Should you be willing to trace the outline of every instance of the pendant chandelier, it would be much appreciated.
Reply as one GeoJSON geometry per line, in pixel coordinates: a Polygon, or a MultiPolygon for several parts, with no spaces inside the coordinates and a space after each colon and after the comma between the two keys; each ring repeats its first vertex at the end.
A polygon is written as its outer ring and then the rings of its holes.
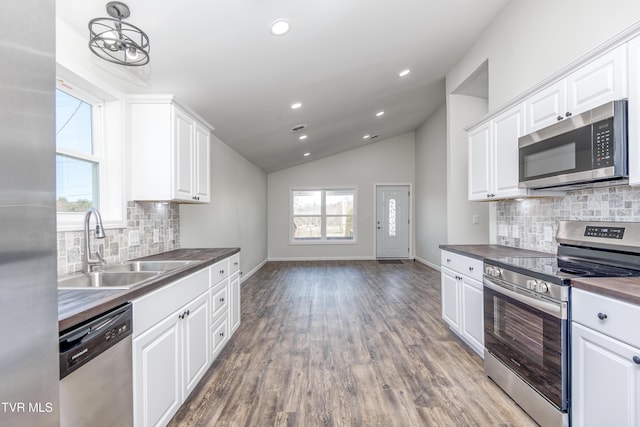
{"type": "Polygon", "coordinates": [[[142,66],[148,63],[150,46],[148,36],[138,27],[123,21],[130,16],[130,9],[125,3],[117,1],[107,2],[106,9],[109,17],[91,19],[88,26],[90,33],[89,49],[97,56],[112,63],[129,66],[142,66]]]}

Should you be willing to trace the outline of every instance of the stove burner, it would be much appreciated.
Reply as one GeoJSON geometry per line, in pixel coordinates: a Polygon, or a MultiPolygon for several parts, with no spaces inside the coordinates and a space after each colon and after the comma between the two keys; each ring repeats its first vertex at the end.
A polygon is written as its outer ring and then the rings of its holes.
{"type": "Polygon", "coordinates": [[[570,275],[581,277],[635,277],[640,275],[640,271],[628,268],[619,267],[597,263],[589,262],[579,262],[567,261],[562,259],[558,259],[558,271],[570,275]]]}

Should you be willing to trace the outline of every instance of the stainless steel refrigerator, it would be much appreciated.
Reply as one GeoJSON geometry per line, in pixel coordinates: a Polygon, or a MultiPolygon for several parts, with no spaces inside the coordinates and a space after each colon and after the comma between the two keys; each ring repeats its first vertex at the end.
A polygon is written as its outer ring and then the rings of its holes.
{"type": "Polygon", "coordinates": [[[1,0],[0,5],[0,369],[0,425],[31,426],[53,426],[58,424],[58,342],[57,313],[54,116],[55,64],[55,0],[1,0]]]}

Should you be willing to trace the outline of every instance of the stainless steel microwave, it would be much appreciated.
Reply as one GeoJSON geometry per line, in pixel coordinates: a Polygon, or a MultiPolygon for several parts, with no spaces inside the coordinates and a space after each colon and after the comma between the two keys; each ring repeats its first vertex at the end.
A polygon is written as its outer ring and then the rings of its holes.
{"type": "Polygon", "coordinates": [[[519,138],[518,142],[519,162],[519,187],[537,189],[559,187],[609,180],[622,180],[628,176],[627,142],[628,127],[627,122],[627,100],[616,100],[578,115],[572,116],[555,124],[519,138]]]}

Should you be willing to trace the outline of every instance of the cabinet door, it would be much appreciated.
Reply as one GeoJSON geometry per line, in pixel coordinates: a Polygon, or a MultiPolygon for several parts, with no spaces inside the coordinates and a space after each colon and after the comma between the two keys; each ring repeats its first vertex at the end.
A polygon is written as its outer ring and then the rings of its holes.
{"type": "Polygon", "coordinates": [[[628,43],[628,74],[629,78],[628,85],[629,92],[628,97],[628,153],[629,185],[640,185],[640,77],[640,44],[640,37],[636,37],[628,43]]]}
{"type": "Polygon", "coordinates": [[[166,319],[140,336],[133,340],[133,360],[134,418],[136,426],[147,426],[166,425],[181,405],[182,385],[181,371],[182,372],[180,332],[181,322],[176,313],[166,319]]]}
{"type": "Polygon", "coordinates": [[[468,277],[460,276],[463,278],[461,282],[461,293],[462,307],[461,328],[460,332],[469,345],[483,358],[484,349],[484,330],[483,326],[484,322],[483,311],[483,287],[482,283],[468,277]]]}
{"type": "Polygon", "coordinates": [[[239,274],[237,273],[230,278],[229,285],[230,292],[229,293],[230,300],[229,315],[229,325],[230,337],[236,330],[240,324],[241,301],[240,294],[240,285],[239,274]]]}
{"type": "Polygon", "coordinates": [[[210,130],[196,123],[195,125],[194,156],[194,192],[198,202],[207,203],[210,201],[210,130]]]}
{"type": "Polygon", "coordinates": [[[491,130],[489,122],[469,132],[468,155],[468,160],[469,164],[468,169],[469,174],[468,178],[469,200],[487,200],[492,192],[492,186],[490,170],[491,170],[491,130]]]}
{"type": "Polygon", "coordinates": [[[509,110],[492,120],[493,130],[492,135],[494,142],[494,165],[493,170],[495,186],[495,193],[496,197],[516,197],[526,194],[526,189],[518,189],[519,175],[518,142],[518,138],[523,135],[524,108],[524,104],[521,104],[509,110]]]}
{"type": "Polygon", "coordinates": [[[634,362],[634,357],[640,357],[640,350],[592,330],[572,321],[572,424],[578,426],[640,426],[640,364],[634,362]]]}
{"type": "Polygon", "coordinates": [[[540,91],[528,98],[525,102],[525,110],[526,114],[525,127],[525,134],[528,134],[562,120],[567,109],[566,104],[566,82],[564,79],[540,91]]]}
{"type": "Polygon", "coordinates": [[[571,115],[576,115],[610,101],[627,98],[626,55],[626,46],[623,45],[594,60],[567,76],[567,112],[565,112],[565,119],[568,111],[571,115]]]}
{"type": "Polygon", "coordinates": [[[459,286],[456,273],[455,272],[444,267],[441,267],[441,283],[442,317],[453,329],[458,330],[460,329],[459,296],[459,286]]]}
{"type": "Polygon", "coordinates": [[[183,341],[183,348],[184,380],[185,392],[183,398],[184,400],[195,387],[206,371],[209,365],[209,340],[210,336],[209,331],[209,292],[206,292],[192,302],[185,308],[187,315],[183,317],[182,321],[183,341]]]}
{"type": "Polygon", "coordinates": [[[178,108],[174,108],[175,118],[175,139],[174,143],[175,157],[175,171],[174,180],[175,178],[174,198],[178,200],[185,200],[192,201],[194,195],[193,172],[194,147],[193,140],[193,131],[194,123],[192,118],[178,108]]]}

